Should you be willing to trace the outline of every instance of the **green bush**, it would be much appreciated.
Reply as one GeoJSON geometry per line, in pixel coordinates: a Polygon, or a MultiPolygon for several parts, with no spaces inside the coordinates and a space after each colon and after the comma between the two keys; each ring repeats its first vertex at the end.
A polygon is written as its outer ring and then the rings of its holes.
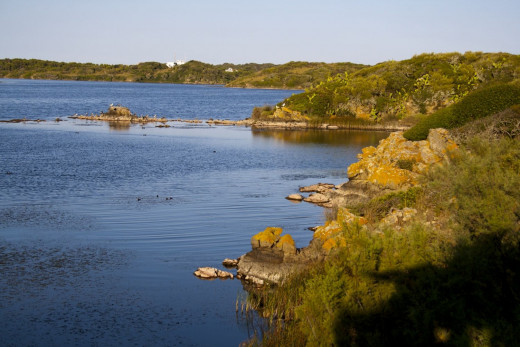
{"type": "Polygon", "coordinates": [[[512,106],[520,103],[520,86],[516,83],[508,83],[487,87],[471,93],[459,102],[448,107],[440,110],[430,116],[423,119],[416,125],[404,133],[404,137],[409,140],[416,141],[423,140],[427,138],[429,130],[436,128],[444,128],[451,129],[462,125],[472,120],[485,117],[502,111],[512,106]]]}

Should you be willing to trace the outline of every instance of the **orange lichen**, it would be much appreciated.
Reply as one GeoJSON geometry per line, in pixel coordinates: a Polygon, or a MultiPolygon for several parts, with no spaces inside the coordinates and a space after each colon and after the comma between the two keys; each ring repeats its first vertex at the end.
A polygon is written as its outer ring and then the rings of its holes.
{"type": "Polygon", "coordinates": [[[365,163],[362,159],[361,161],[359,161],[350,165],[347,170],[347,176],[350,178],[354,177],[361,173],[364,168],[365,163]]]}
{"type": "Polygon", "coordinates": [[[407,170],[401,169],[387,165],[381,165],[372,172],[367,180],[382,187],[386,187],[390,188],[395,189],[406,184],[414,184],[414,177],[412,173],[407,170]]]}
{"type": "Polygon", "coordinates": [[[282,232],[282,228],[272,227],[267,227],[265,230],[256,234],[252,237],[252,242],[255,241],[273,244],[280,238],[279,236],[282,232]]]}
{"type": "Polygon", "coordinates": [[[336,221],[334,220],[332,221],[327,221],[324,226],[319,226],[316,230],[313,237],[316,239],[318,238],[325,242],[327,240],[333,236],[341,232],[342,228],[340,224],[336,221]]]}

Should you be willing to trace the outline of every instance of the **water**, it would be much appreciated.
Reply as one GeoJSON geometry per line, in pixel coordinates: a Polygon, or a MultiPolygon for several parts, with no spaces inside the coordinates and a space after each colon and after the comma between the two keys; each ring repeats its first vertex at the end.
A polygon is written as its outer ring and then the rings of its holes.
{"type": "Polygon", "coordinates": [[[293,94],[301,91],[289,90],[251,90],[236,88],[226,88],[222,86],[166,84],[146,84],[115,82],[88,82],[66,81],[26,80],[0,79],[0,119],[20,118],[53,120],[58,117],[65,117],[77,114],[99,113],[106,110],[110,104],[119,104],[129,107],[132,112],[138,115],[155,115],[170,118],[197,119],[224,119],[237,120],[249,117],[254,106],[274,105],[293,94]]]}
{"type": "Polygon", "coordinates": [[[250,236],[268,226],[280,226],[294,237],[298,247],[304,247],[313,236],[307,228],[323,223],[323,209],[307,203],[294,204],[283,198],[302,186],[318,182],[339,183],[345,181],[346,168],[363,146],[377,143],[386,133],[306,131],[253,131],[247,128],[176,125],[170,128],[155,128],[153,124],[112,129],[108,124],[74,120],[56,123],[52,120],[58,116],[102,110],[107,104],[121,102],[139,113],[202,119],[221,114],[222,118],[237,119],[247,117],[253,106],[279,102],[292,92],[282,91],[227,89],[221,87],[79,82],[25,81],[0,80],[0,119],[40,117],[49,121],[40,123],[0,123],[0,319],[0,345],[141,345],[234,346],[249,337],[247,322],[235,314],[235,302],[244,290],[238,280],[202,281],[191,275],[198,266],[218,266],[224,258],[240,256],[250,249],[250,236]],[[200,94],[209,95],[205,103],[199,104],[200,94]]]}

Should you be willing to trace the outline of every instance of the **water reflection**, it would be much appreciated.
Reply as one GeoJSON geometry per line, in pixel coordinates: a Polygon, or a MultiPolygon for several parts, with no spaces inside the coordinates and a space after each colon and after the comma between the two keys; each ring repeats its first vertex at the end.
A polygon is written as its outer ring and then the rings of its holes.
{"type": "Polygon", "coordinates": [[[110,121],[108,122],[110,130],[119,131],[127,131],[130,129],[131,123],[126,121],[110,121]]]}
{"type": "Polygon", "coordinates": [[[389,134],[388,132],[376,131],[342,130],[318,130],[314,129],[300,130],[270,129],[251,129],[253,137],[285,143],[304,144],[323,144],[339,146],[347,146],[351,145],[360,146],[366,146],[367,143],[376,143],[382,139],[386,138],[389,134]]]}

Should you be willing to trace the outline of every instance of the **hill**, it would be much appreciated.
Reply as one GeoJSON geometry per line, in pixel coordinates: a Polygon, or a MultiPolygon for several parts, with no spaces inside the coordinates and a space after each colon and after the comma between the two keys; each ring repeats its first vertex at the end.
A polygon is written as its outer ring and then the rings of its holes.
{"type": "Polygon", "coordinates": [[[260,70],[253,74],[237,78],[227,85],[233,87],[258,88],[300,89],[309,88],[318,83],[327,79],[328,77],[346,73],[352,73],[366,66],[366,65],[347,63],[336,63],[328,64],[324,63],[302,62],[290,62],[285,64],[273,66],[260,70]]]}
{"type": "Polygon", "coordinates": [[[211,84],[220,84],[232,87],[258,88],[297,89],[307,88],[338,74],[351,73],[365,66],[351,63],[336,63],[332,64],[320,63],[292,62],[281,65],[248,63],[250,64],[226,64],[214,65],[192,60],[184,64],[169,68],[164,64],[156,62],[145,62],[134,65],[126,65],[118,64],[114,65],[85,63],[70,63],[49,61],[33,59],[1,59],[0,64],[0,78],[9,78],[92,81],[114,81],[160,83],[211,84]]]}
{"type": "Polygon", "coordinates": [[[213,65],[191,60],[185,64],[169,68],[165,64],[154,62],[145,62],[134,65],[126,65],[118,64],[114,65],[85,63],[69,63],[30,59],[1,59],[0,64],[0,77],[7,78],[41,79],[60,80],[103,81],[174,83],[211,84],[225,84],[237,78],[254,73],[260,70],[273,66],[273,64],[245,64],[239,65],[229,64],[213,65]],[[226,72],[230,67],[234,72],[226,72]]]}
{"type": "Polygon", "coordinates": [[[520,56],[504,53],[465,52],[465,53],[421,54],[404,61],[389,61],[336,75],[329,77],[313,87],[306,89],[305,93],[293,95],[278,105],[322,121],[346,120],[359,118],[374,121],[400,120],[413,115],[428,115],[457,102],[473,91],[495,83],[506,83],[520,78],[520,56]]]}

